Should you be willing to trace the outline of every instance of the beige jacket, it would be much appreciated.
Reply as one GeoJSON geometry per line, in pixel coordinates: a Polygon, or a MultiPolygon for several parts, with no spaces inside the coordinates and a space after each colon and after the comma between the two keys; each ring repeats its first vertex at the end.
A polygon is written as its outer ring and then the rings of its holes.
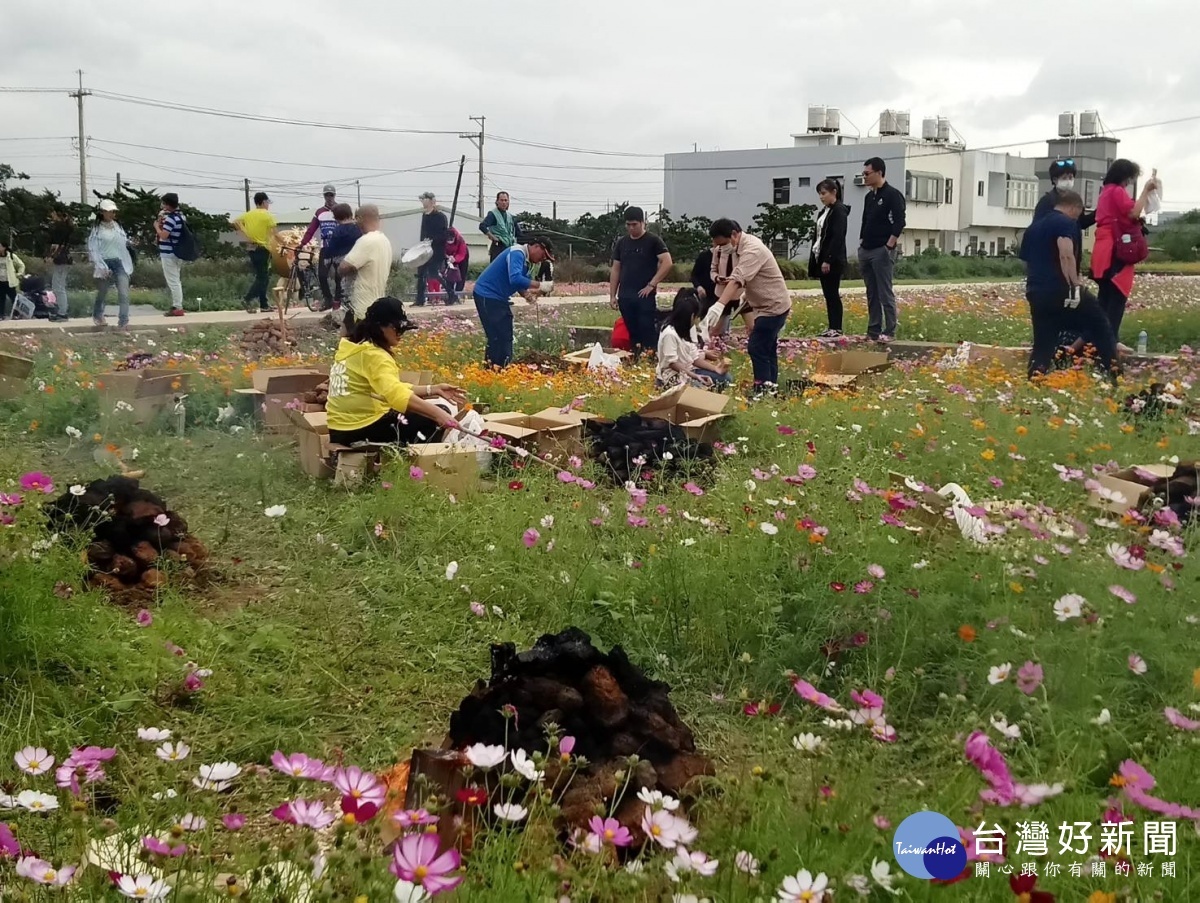
{"type": "Polygon", "coordinates": [[[754,313],[763,316],[777,316],[790,313],[792,300],[778,263],[770,249],[756,236],[742,232],[739,240],[731,279],[743,287],[745,300],[754,313]]]}

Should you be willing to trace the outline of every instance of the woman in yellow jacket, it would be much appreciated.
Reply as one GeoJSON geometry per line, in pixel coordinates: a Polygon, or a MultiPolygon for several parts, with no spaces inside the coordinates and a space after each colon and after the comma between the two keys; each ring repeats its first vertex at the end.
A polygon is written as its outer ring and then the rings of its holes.
{"type": "Polygon", "coordinates": [[[436,430],[457,428],[456,420],[446,410],[425,400],[434,397],[443,398],[460,408],[467,401],[463,391],[451,385],[413,386],[399,380],[400,367],[394,353],[402,334],[415,328],[405,313],[401,301],[393,297],[384,297],[374,302],[361,320],[355,323],[351,337],[341,339],[330,371],[327,410],[330,441],[344,445],[364,442],[404,444],[432,440],[436,430]]]}

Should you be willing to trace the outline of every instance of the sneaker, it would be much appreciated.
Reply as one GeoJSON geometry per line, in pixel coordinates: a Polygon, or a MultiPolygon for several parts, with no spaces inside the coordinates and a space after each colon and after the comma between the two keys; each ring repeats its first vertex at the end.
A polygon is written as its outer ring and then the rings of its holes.
{"type": "Polygon", "coordinates": [[[889,344],[894,341],[894,337],[886,334],[882,334],[874,340],[881,344],[889,344]]]}
{"type": "Polygon", "coordinates": [[[824,339],[831,339],[840,338],[844,335],[841,330],[833,329],[829,329],[818,335],[817,338],[824,339]]]}
{"type": "Polygon", "coordinates": [[[102,328],[106,326],[107,322],[105,317],[93,317],[93,324],[95,327],[102,328]]]}
{"type": "Polygon", "coordinates": [[[173,308],[169,311],[164,313],[164,316],[169,317],[181,317],[185,315],[185,311],[180,308],[173,308]]]}

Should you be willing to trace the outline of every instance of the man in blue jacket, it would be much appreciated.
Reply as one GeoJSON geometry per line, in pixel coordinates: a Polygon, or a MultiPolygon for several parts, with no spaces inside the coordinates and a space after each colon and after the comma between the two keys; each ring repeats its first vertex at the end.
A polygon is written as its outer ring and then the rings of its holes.
{"type": "Polygon", "coordinates": [[[514,245],[502,251],[483,272],[474,287],[474,298],[479,317],[486,336],[486,362],[493,367],[505,367],[510,363],[513,353],[513,318],[510,299],[515,294],[522,294],[530,304],[535,302],[538,294],[545,290],[529,276],[529,264],[538,265],[547,260],[554,261],[552,243],[544,237],[535,237],[525,245],[514,245]]]}

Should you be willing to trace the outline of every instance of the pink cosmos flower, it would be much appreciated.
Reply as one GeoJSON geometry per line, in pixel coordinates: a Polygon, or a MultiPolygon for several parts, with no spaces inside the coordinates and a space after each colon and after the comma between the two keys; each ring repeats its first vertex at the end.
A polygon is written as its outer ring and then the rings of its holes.
{"type": "Polygon", "coordinates": [[[869,594],[874,588],[874,582],[867,580],[857,582],[854,586],[854,592],[858,594],[869,594]]]}
{"type": "Polygon", "coordinates": [[[22,489],[26,491],[32,491],[41,492],[45,494],[51,494],[54,490],[54,484],[52,479],[44,473],[35,471],[26,473],[21,476],[19,482],[22,489]]]}
{"type": "Polygon", "coordinates": [[[992,476],[988,478],[988,482],[995,488],[1002,488],[1004,485],[1004,481],[998,477],[992,476]]]}
{"type": "Polygon", "coordinates": [[[872,817],[872,821],[876,828],[884,831],[888,830],[892,827],[890,820],[881,814],[876,814],[872,817]]]}
{"type": "Polygon", "coordinates": [[[863,708],[877,708],[881,710],[884,708],[885,702],[879,695],[868,689],[866,689],[860,692],[852,690],[850,694],[852,700],[858,705],[863,708]]]}
{"type": "Polygon", "coordinates": [[[527,548],[532,548],[537,544],[540,539],[540,533],[534,528],[529,528],[524,533],[522,537],[522,541],[527,548]]]}
{"type": "Polygon", "coordinates": [[[181,844],[172,846],[168,843],[153,836],[146,836],[142,838],[142,846],[151,853],[166,857],[178,857],[184,855],[187,851],[187,844],[181,844]]]}
{"type": "Polygon", "coordinates": [[[345,795],[349,797],[382,806],[386,797],[386,786],[372,773],[355,766],[336,768],[333,773],[331,782],[333,786],[345,795]]]}
{"type": "Polygon", "coordinates": [[[32,776],[36,776],[46,773],[53,767],[56,760],[46,748],[40,747],[28,746],[18,751],[14,756],[14,760],[18,768],[25,773],[32,776]]]}
{"type": "Polygon", "coordinates": [[[430,814],[425,808],[415,810],[406,810],[398,812],[392,815],[393,822],[399,827],[406,830],[419,827],[438,824],[439,816],[430,814]]]}
{"type": "Polygon", "coordinates": [[[1164,715],[1168,723],[1179,730],[1188,731],[1195,731],[1200,730],[1200,721],[1190,719],[1183,715],[1176,709],[1172,707],[1168,707],[1164,709],[1164,715]]]}
{"type": "Polygon", "coordinates": [[[868,575],[877,580],[882,580],[886,577],[886,572],[884,568],[877,564],[870,564],[867,568],[868,575]]]}
{"type": "Polygon", "coordinates": [[[15,493],[12,494],[0,492],[0,506],[19,506],[22,502],[22,495],[15,493]]]}
{"type": "Polygon", "coordinates": [[[828,711],[840,713],[846,711],[842,706],[829,696],[819,691],[810,683],[802,679],[797,679],[793,685],[794,690],[802,699],[810,703],[828,711]]]}
{"type": "Polygon", "coordinates": [[[51,863],[34,856],[27,856],[18,860],[16,867],[16,874],[38,884],[56,887],[62,887],[72,883],[77,867],[64,865],[57,869],[53,867],[51,863]]]}
{"type": "Polygon", "coordinates": [[[287,804],[288,813],[291,817],[284,820],[296,825],[304,827],[309,827],[315,830],[322,830],[333,824],[337,817],[335,812],[326,811],[324,803],[318,800],[310,801],[300,798],[287,804]]]}
{"type": "Polygon", "coordinates": [[[142,609],[137,612],[135,620],[137,625],[144,628],[150,626],[153,622],[153,615],[148,609],[142,609]]]}
{"type": "Polygon", "coordinates": [[[461,857],[457,850],[451,849],[439,855],[439,838],[435,835],[421,833],[405,835],[395,846],[390,870],[396,877],[420,887],[428,894],[434,895],[454,889],[462,882],[463,876],[448,877],[460,867],[461,857]]]}
{"type": "Polygon", "coordinates": [[[1136,604],[1138,598],[1134,593],[1120,585],[1110,585],[1108,588],[1111,594],[1130,605],[1136,604]]]}
{"type": "Polygon", "coordinates": [[[685,491],[697,497],[702,496],[705,494],[703,489],[693,482],[686,482],[683,487],[685,491]]]}
{"type": "Polygon", "coordinates": [[[239,813],[228,813],[222,817],[221,821],[223,825],[227,830],[236,832],[240,830],[245,826],[246,820],[246,815],[239,813]]]}
{"type": "Polygon", "coordinates": [[[1106,547],[1106,551],[1112,561],[1120,567],[1133,571],[1139,571],[1145,567],[1144,557],[1139,557],[1131,550],[1118,543],[1109,543],[1106,547]]]}
{"type": "Polygon", "coordinates": [[[15,857],[19,856],[21,852],[21,848],[8,824],[0,822],[0,858],[5,857],[15,857]]]}
{"type": "Polygon", "coordinates": [[[204,686],[203,681],[197,672],[191,670],[185,677],[183,684],[184,689],[190,692],[196,692],[204,686]]]}
{"type": "Polygon", "coordinates": [[[271,759],[272,765],[279,771],[289,777],[312,780],[322,780],[325,774],[326,768],[323,762],[302,753],[284,754],[277,749],[271,759]]]}
{"type": "Polygon", "coordinates": [[[1044,678],[1044,672],[1042,666],[1031,661],[1026,661],[1017,672],[1016,684],[1019,690],[1026,695],[1032,695],[1042,683],[1044,678]]]}
{"type": "Polygon", "coordinates": [[[968,761],[978,769],[990,789],[979,792],[983,802],[1004,806],[1011,805],[1015,796],[1014,782],[1003,755],[991,745],[990,740],[983,731],[975,731],[967,739],[964,751],[968,761]]]}
{"type": "Polygon", "coordinates": [[[646,518],[634,515],[635,514],[627,514],[627,524],[632,527],[637,528],[644,528],[649,526],[649,522],[646,518]]]}
{"type": "Polygon", "coordinates": [[[558,750],[563,761],[567,761],[572,753],[576,745],[576,738],[572,736],[568,735],[561,738],[558,744],[558,750]]]}
{"type": "Polygon", "coordinates": [[[415,481],[420,481],[424,479],[425,475],[424,471],[419,466],[411,465],[409,471],[410,478],[415,481]]]}
{"type": "Polygon", "coordinates": [[[564,484],[570,484],[576,482],[576,476],[568,471],[559,471],[557,475],[557,479],[564,484]]]}
{"type": "Polygon", "coordinates": [[[471,603],[470,604],[470,609],[473,614],[478,617],[486,617],[487,612],[485,606],[480,602],[476,601],[471,603]]]}
{"type": "Polygon", "coordinates": [[[1146,673],[1148,669],[1146,662],[1140,655],[1134,653],[1129,655],[1127,661],[1129,670],[1136,674],[1141,675],[1146,673]]]}
{"type": "Polygon", "coordinates": [[[632,837],[630,831],[614,818],[603,818],[595,815],[589,822],[589,828],[592,834],[596,836],[601,844],[617,847],[626,847],[632,845],[632,837]]]}

